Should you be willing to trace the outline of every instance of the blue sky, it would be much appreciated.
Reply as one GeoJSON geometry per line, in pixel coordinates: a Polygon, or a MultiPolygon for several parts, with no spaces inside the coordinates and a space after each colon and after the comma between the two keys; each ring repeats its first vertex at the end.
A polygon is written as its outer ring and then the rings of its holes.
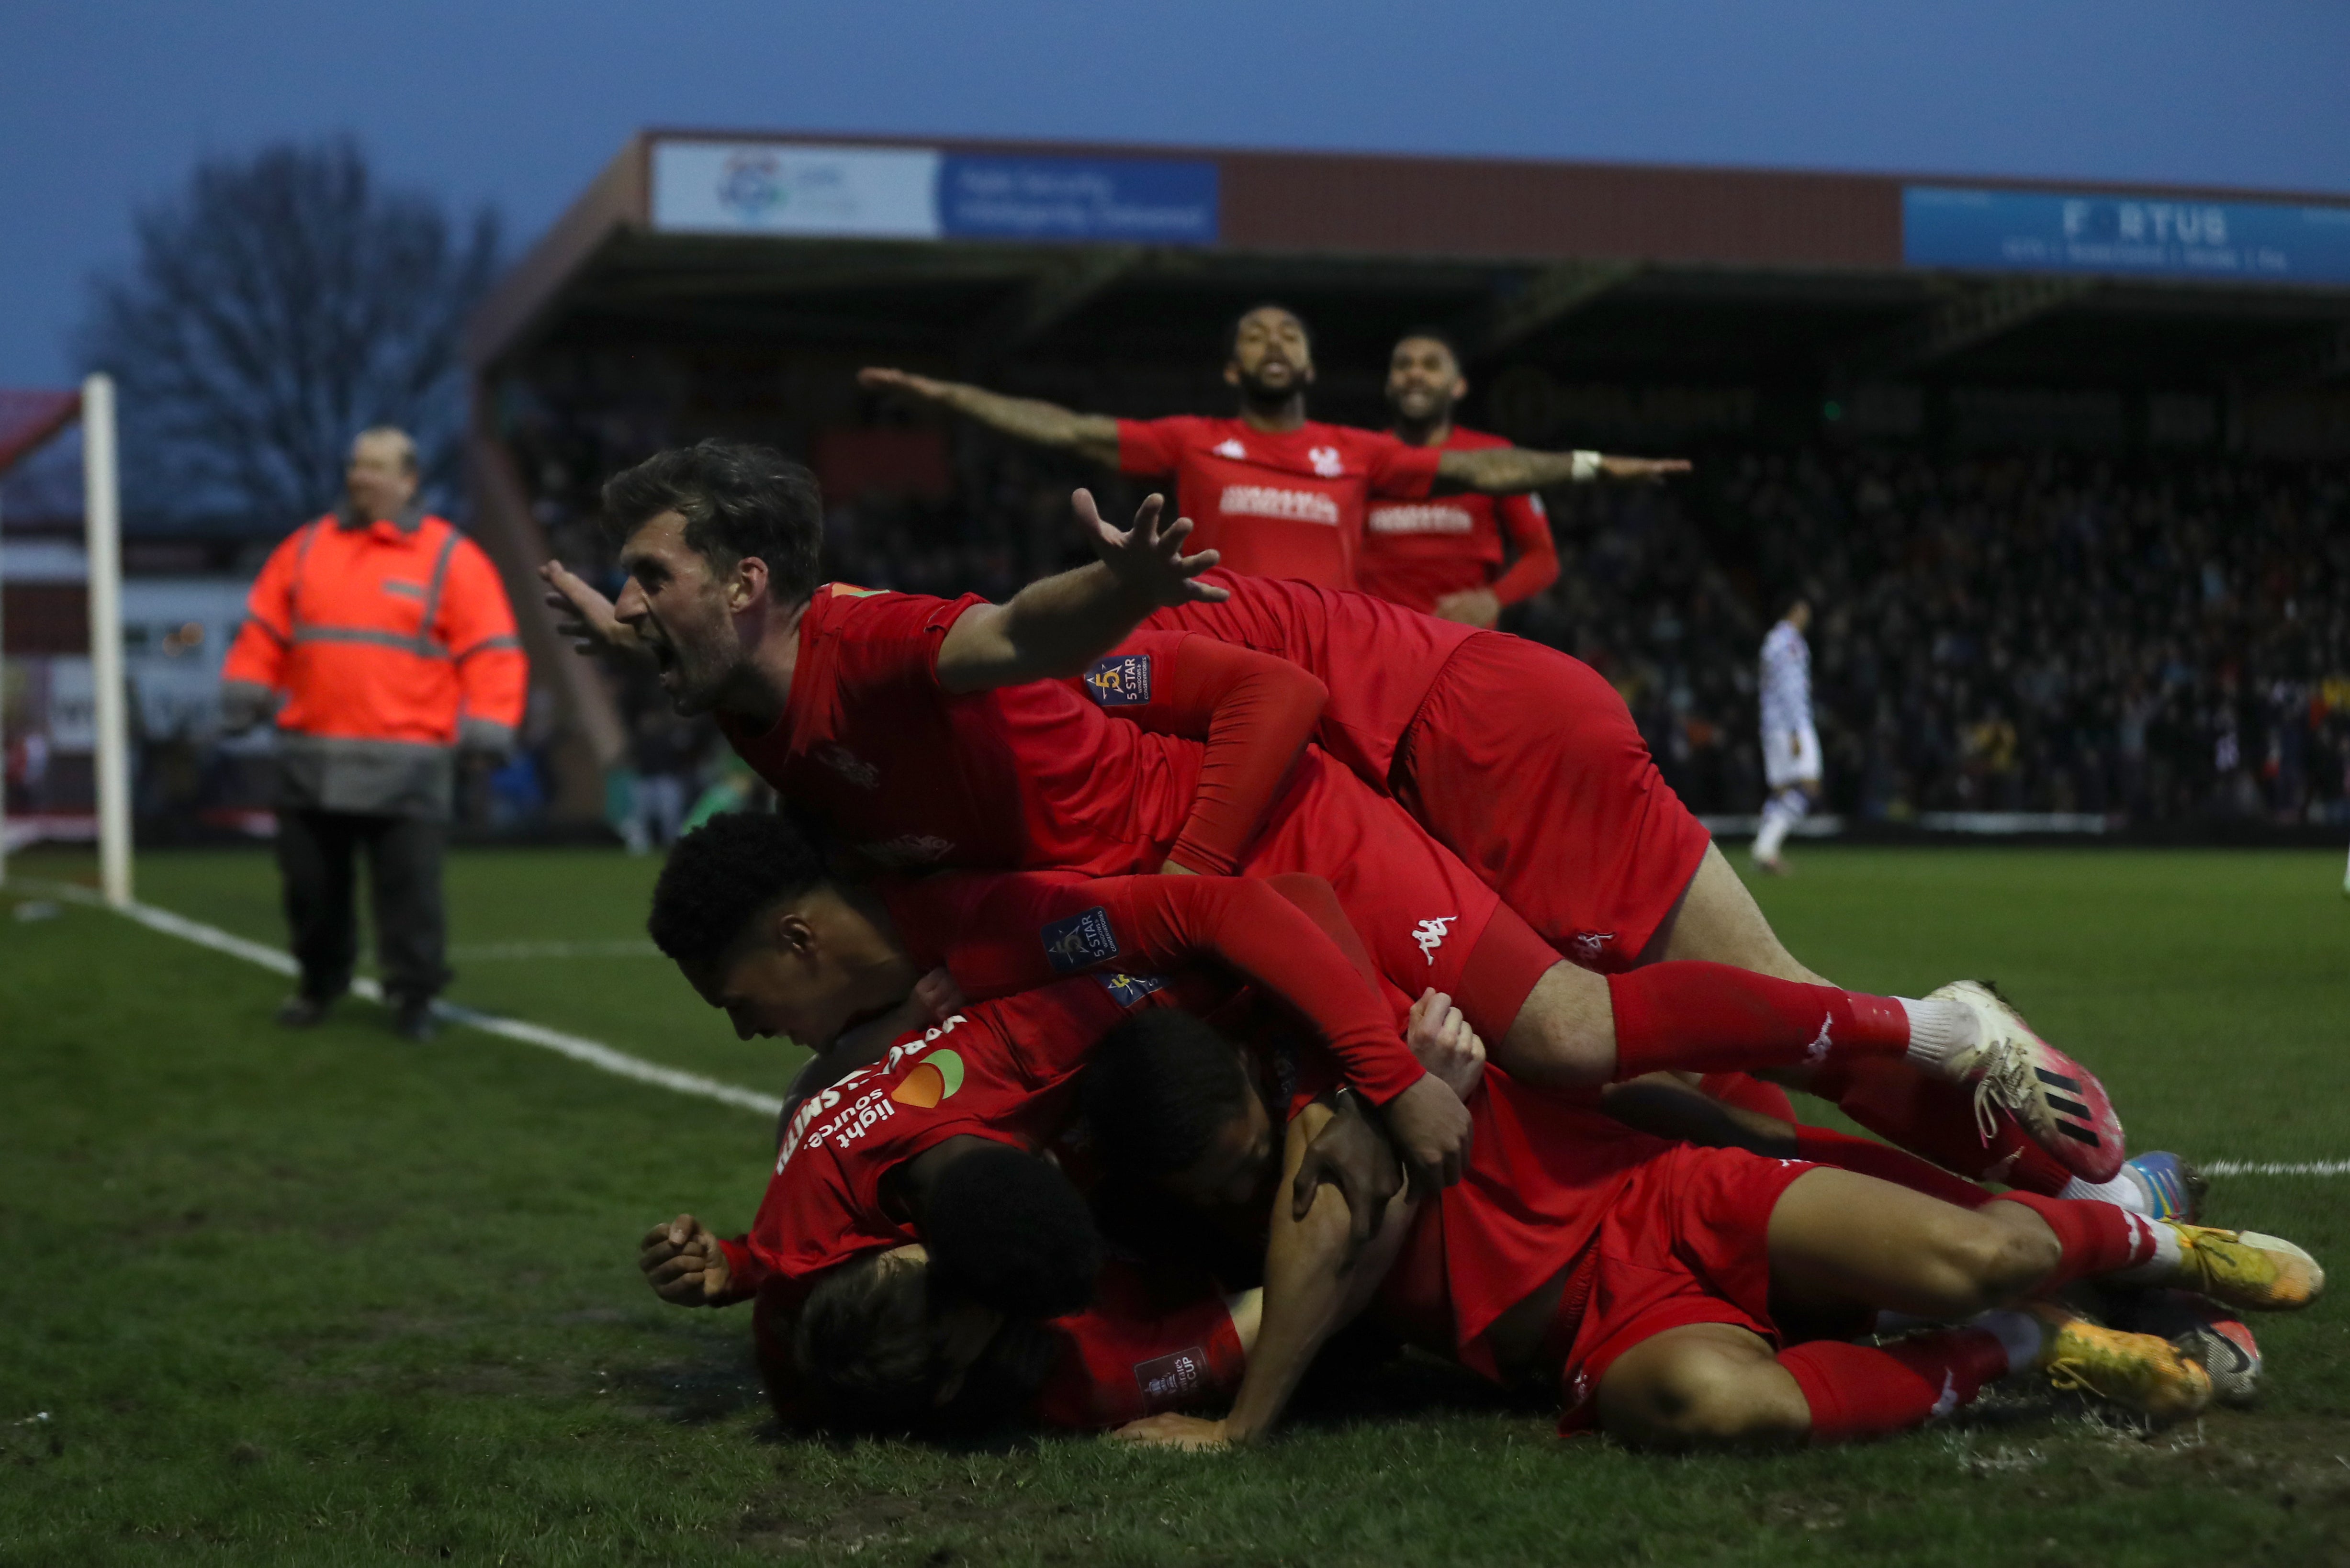
{"type": "Polygon", "coordinates": [[[691,7],[426,0],[367,9],[282,0],[74,5],[19,0],[0,21],[0,387],[59,381],[74,373],[67,345],[90,271],[127,258],[133,204],[172,192],[200,154],[245,151],[270,139],[355,131],[385,175],[463,202],[495,202],[518,242],[536,234],[633,130],[645,125],[1006,136],[2172,182],[2350,193],[2350,8],[2324,2],[1992,0],[1972,5],[1708,0],[1336,3],[1066,4],[1053,0],[865,0],[824,5],[704,0],[691,7]]]}

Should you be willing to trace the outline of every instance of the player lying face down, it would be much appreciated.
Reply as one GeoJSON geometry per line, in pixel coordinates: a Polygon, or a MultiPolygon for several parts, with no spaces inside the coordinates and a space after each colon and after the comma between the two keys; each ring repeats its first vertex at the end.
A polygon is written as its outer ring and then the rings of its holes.
{"type": "MultiPolygon", "coordinates": [[[[1505,1381],[1535,1377],[1560,1388],[1567,1429],[1596,1425],[1629,1440],[1670,1447],[1715,1442],[1832,1440],[1911,1427],[2010,1371],[2042,1367],[2147,1415],[2168,1418],[2193,1412],[2210,1397],[2209,1375],[2162,1339],[2106,1330],[2050,1305],[2006,1311],[2085,1277],[2198,1290],[2241,1309],[2304,1307],[2323,1290],[2323,1274],[2303,1251],[2275,1239],[2140,1219],[2109,1203],[2012,1194],[1969,1210],[1849,1171],[1618,1134],[1586,1112],[1489,1075],[1474,1101],[1481,1134],[1469,1179],[1433,1200],[1443,1220],[1441,1251],[1404,1244],[1404,1270],[1429,1277],[1388,1282],[1395,1298],[1441,1301],[1463,1363],[1505,1381]],[[1882,1311],[1972,1324],[1875,1347],[1830,1340],[1789,1345],[1777,1316],[1882,1311]],[[1528,1238],[1526,1214],[1550,1227],[1557,1245],[1546,1250],[1528,1238]],[[1520,1141],[1489,1130],[1505,1110],[1520,1141]]],[[[1230,1044],[1170,1013],[1156,1028],[1122,1032],[1088,1069],[1087,1119],[1106,1159],[1174,1193],[1207,1199],[1270,1179],[1268,1117],[1230,1044]]],[[[1196,1446],[1245,1440],[1265,1431],[1314,1348],[1370,1293],[1350,1271],[1344,1195],[1324,1189],[1303,1224],[1273,1211],[1261,1344],[1225,1422],[1161,1416],[1129,1430],[1138,1439],[1196,1446]]],[[[1288,1129],[1291,1161],[1320,1113],[1308,1109],[1288,1129]]]]}

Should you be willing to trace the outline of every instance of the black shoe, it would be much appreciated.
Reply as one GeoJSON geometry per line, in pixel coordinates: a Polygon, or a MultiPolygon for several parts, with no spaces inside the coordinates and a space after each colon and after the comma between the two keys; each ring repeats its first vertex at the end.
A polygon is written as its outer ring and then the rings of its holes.
{"type": "Polygon", "coordinates": [[[437,1034],[437,1022],[433,1014],[432,998],[396,1000],[393,1004],[393,1031],[401,1039],[413,1044],[430,1043],[437,1034]]]}
{"type": "Polygon", "coordinates": [[[317,998],[297,993],[286,999],[276,1011],[276,1021],[279,1025],[289,1028],[308,1028],[317,1026],[324,1021],[335,998],[317,998]]]}

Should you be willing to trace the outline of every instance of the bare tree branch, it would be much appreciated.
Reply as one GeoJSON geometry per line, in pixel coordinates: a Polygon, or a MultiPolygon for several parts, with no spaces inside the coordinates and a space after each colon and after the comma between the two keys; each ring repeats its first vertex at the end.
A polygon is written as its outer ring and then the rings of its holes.
{"type": "Polygon", "coordinates": [[[202,162],[182,194],[137,214],[137,259],[124,275],[94,278],[79,345],[86,365],[112,372],[120,389],[126,487],[135,511],[172,520],[236,514],[275,525],[321,512],[335,503],[349,439],[369,424],[399,424],[416,436],[429,493],[454,488],[464,414],[459,344],[463,323],[494,278],[500,251],[497,218],[489,209],[455,222],[428,195],[380,189],[355,141],[343,138],[317,144],[274,143],[250,157],[202,162]]]}

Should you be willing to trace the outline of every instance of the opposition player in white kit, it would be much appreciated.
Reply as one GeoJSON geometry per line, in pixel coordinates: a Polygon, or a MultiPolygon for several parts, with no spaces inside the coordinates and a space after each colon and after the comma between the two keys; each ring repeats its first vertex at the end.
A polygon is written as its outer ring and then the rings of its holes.
{"type": "Polygon", "coordinates": [[[1808,650],[1804,636],[1811,621],[1811,607],[1804,599],[1794,599],[1763,641],[1761,659],[1761,722],[1767,796],[1752,854],[1757,868],[1777,875],[1785,871],[1780,849],[1788,833],[1819,798],[1823,757],[1812,711],[1808,650]]]}

